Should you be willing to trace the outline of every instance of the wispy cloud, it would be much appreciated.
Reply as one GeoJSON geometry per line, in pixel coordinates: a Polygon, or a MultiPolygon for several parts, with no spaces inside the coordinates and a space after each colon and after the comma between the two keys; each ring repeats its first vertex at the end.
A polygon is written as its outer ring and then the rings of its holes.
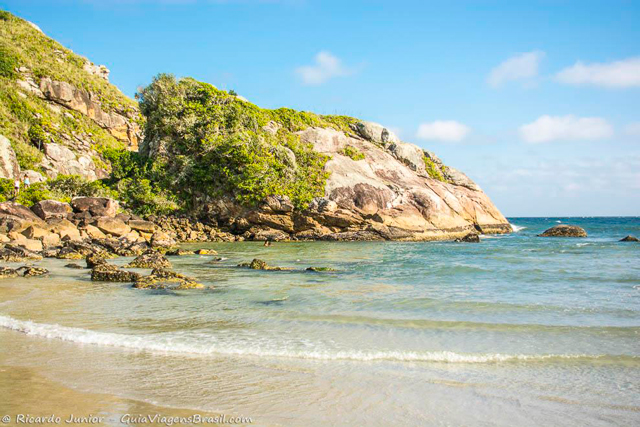
{"type": "Polygon", "coordinates": [[[427,123],[423,123],[419,125],[416,136],[421,139],[426,140],[430,140],[450,142],[457,142],[462,140],[471,132],[469,127],[459,122],[451,120],[441,120],[427,123]]]}
{"type": "Polygon", "coordinates": [[[624,133],[629,136],[636,137],[640,137],[640,122],[634,122],[627,125],[626,125],[624,129],[624,133]]]}
{"type": "Polygon", "coordinates": [[[535,51],[518,54],[511,57],[501,63],[491,71],[487,79],[488,83],[494,88],[510,81],[531,79],[537,76],[539,65],[545,54],[543,51],[535,51]]]}
{"type": "Polygon", "coordinates": [[[329,52],[325,51],[320,51],[314,58],[315,63],[316,64],[298,67],[295,72],[305,85],[319,85],[332,78],[353,74],[353,70],[343,65],[341,60],[329,52]]]}
{"type": "Polygon", "coordinates": [[[556,80],[562,83],[573,85],[591,85],[612,88],[640,87],[640,57],[636,57],[613,62],[585,64],[579,61],[574,65],[560,71],[556,76],[556,80]]]}
{"type": "Polygon", "coordinates": [[[575,140],[591,140],[607,138],[613,136],[613,128],[605,119],[597,117],[584,117],[582,118],[571,115],[561,116],[555,116],[543,115],[533,122],[519,127],[519,133],[523,140],[530,143],[541,143],[562,140],[566,141],[575,140]]]}

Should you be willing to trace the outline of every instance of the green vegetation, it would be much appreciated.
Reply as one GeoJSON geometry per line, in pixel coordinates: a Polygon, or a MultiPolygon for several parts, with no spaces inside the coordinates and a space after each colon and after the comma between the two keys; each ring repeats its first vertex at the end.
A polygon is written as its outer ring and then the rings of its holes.
{"type": "Polygon", "coordinates": [[[36,78],[49,77],[54,80],[64,81],[91,92],[96,95],[105,109],[122,109],[127,107],[135,107],[135,102],[122,94],[117,88],[101,78],[88,73],[82,69],[87,59],[74,53],[57,42],[31,26],[28,22],[5,11],[1,11],[0,42],[0,49],[3,65],[6,57],[14,61],[14,68],[22,66],[28,68],[36,78]]]}
{"type": "Polygon", "coordinates": [[[158,145],[152,169],[153,182],[160,188],[178,196],[180,203],[188,209],[194,209],[213,196],[232,195],[242,204],[252,205],[271,195],[288,196],[297,208],[305,207],[313,198],[323,195],[327,174],[323,169],[328,157],[314,151],[310,145],[302,142],[294,132],[313,126],[331,127],[337,129],[345,128],[356,120],[338,116],[323,116],[284,108],[273,110],[262,109],[248,102],[238,101],[234,96],[211,85],[188,78],[177,80],[173,75],[161,74],[139,94],[141,110],[147,119],[146,140],[158,145]],[[278,129],[275,134],[265,129],[272,121],[278,129]]]}
{"type": "Polygon", "coordinates": [[[429,158],[427,156],[423,156],[426,171],[428,175],[432,178],[443,182],[447,182],[444,176],[444,169],[447,166],[442,165],[438,165],[429,158]]]}
{"type": "Polygon", "coordinates": [[[347,146],[339,152],[341,154],[351,158],[352,160],[356,161],[365,159],[365,155],[358,148],[351,146],[347,146]]]}
{"type": "Polygon", "coordinates": [[[32,79],[37,86],[41,77],[47,76],[54,80],[65,81],[79,88],[91,91],[98,99],[105,110],[114,110],[125,111],[135,107],[135,102],[124,95],[106,81],[83,70],[85,59],[73,53],[34,28],[27,22],[4,11],[0,11],[0,133],[9,139],[22,169],[39,170],[38,165],[43,159],[42,149],[45,143],[52,142],[63,144],[75,135],[94,142],[94,147],[99,153],[106,148],[123,148],[124,145],[86,116],[73,111],[58,112],[50,108],[48,103],[29,91],[18,86],[16,80],[32,79]],[[23,66],[27,71],[25,75],[15,71],[23,66]]]}
{"type": "MultiPolygon", "coordinates": [[[[80,196],[109,197],[116,197],[118,195],[100,181],[89,181],[79,176],[65,175],[60,175],[54,179],[49,180],[45,182],[32,184],[29,188],[22,188],[16,202],[26,206],[31,206],[35,203],[42,200],[56,200],[66,202],[70,202],[73,197],[80,196]]],[[[0,201],[13,200],[13,181],[8,179],[0,179],[0,201]]]]}

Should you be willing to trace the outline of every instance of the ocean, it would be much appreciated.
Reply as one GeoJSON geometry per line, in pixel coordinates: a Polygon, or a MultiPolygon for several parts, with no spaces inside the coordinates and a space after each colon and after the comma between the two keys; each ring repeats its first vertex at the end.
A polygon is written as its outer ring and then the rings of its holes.
{"type": "MultiPolygon", "coordinates": [[[[285,242],[266,247],[257,242],[192,244],[184,248],[214,248],[223,260],[198,255],[169,258],[177,271],[197,278],[211,290],[155,291],[132,289],[130,284],[90,282],[89,271],[64,268],[71,261],[46,259],[38,263],[52,271],[48,277],[0,280],[0,374],[0,391],[26,384],[34,376],[77,393],[105,396],[157,407],[252,417],[253,425],[554,426],[640,426],[640,244],[617,242],[628,234],[640,236],[640,217],[609,218],[509,218],[516,231],[510,235],[483,236],[480,244],[445,242],[285,242]],[[542,238],[535,235],[558,223],[580,225],[590,234],[587,238],[542,238]],[[256,257],[273,265],[293,268],[289,271],[260,271],[235,267],[256,257]],[[308,272],[306,267],[331,267],[336,271],[308,272]],[[26,373],[6,377],[12,370],[26,373]]],[[[42,394],[22,391],[19,399],[2,399],[0,413],[20,413],[23,404],[36,409],[42,394]]],[[[118,415],[141,407],[112,405],[108,411],[107,425],[122,425],[118,415]]],[[[132,258],[112,259],[113,264],[124,265],[132,258]]]]}

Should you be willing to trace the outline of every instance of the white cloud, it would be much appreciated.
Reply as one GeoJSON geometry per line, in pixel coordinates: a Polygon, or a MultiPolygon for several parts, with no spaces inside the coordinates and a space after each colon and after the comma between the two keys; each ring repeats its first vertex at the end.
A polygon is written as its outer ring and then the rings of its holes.
{"type": "Polygon", "coordinates": [[[635,137],[640,137],[640,122],[632,122],[634,123],[629,123],[624,129],[624,133],[627,135],[635,137]]]}
{"type": "Polygon", "coordinates": [[[445,121],[436,121],[428,123],[423,123],[418,126],[417,137],[421,139],[454,142],[460,141],[466,137],[470,131],[470,128],[463,124],[452,120],[445,121]]]}
{"type": "Polygon", "coordinates": [[[613,136],[613,128],[605,119],[597,117],[586,117],[582,118],[571,115],[561,116],[555,116],[543,115],[533,122],[519,127],[520,136],[527,142],[532,143],[540,143],[558,140],[590,140],[607,138],[613,136]]]}
{"type": "Polygon", "coordinates": [[[539,64],[542,59],[546,54],[541,51],[534,51],[523,53],[513,56],[501,63],[490,72],[487,81],[492,87],[497,87],[509,81],[526,79],[530,79],[537,76],[539,64]]]}
{"type": "Polygon", "coordinates": [[[640,87],[640,57],[636,57],[608,63],[601,63],[585,64],[579,61],[574,65],[560,71],[556,76],[556,80],[562,83],[573,85],[592,85],[613,88],[640,87]]]}
{"type": "Polygon", "coordinates": [[[332,78],[341,76],[345,76],[353,73],[353,71],[343,65],[340,59],[329,52],[325,51],[322,51],[315,55],[315,64],[311,65],[298,67],[295,71],[297,75],[301,78],[302,82],[307,85],[319,85],[332,78]]]}

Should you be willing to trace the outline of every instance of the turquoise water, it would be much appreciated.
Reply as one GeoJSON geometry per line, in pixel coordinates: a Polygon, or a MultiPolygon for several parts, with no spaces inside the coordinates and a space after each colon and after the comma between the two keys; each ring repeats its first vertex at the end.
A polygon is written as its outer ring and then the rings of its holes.
{"type": "Polygon", "coordinates": [[[627,234],[640,235],[640,218],[511,218],[517,232],[502,236],[484,236],[480,244],[377,242],[336,243],[332,242],[278,243],[266,248],[253,242],[208,244],[224,258],[221,262],[205,256],[171,257],[175,270],[194,276],[214,289],[202,291],[141,291],[122,284],[88,282],[88,271],[62,268],[68,261],[46,260],[41,263],[52,270],[50,279],[22,279],[0,282],[0,339],[11,344],[0,349],[3,362],[39,368],[43,374],[81,390],[113,394],[164,405],[253,416],[259,425],[388,425],[640,425],[640,244],[617,242],[627,234]],[[590,235],[585,239],[540,238],[535,235],[560,222],[581,225],[590,235]],[[234,266],[258,257],[273,265],[294,268],[290,271],[254,271],[234,266]],[[336,272],[308,272],[307,266],[331,266],[336,272]]]}

